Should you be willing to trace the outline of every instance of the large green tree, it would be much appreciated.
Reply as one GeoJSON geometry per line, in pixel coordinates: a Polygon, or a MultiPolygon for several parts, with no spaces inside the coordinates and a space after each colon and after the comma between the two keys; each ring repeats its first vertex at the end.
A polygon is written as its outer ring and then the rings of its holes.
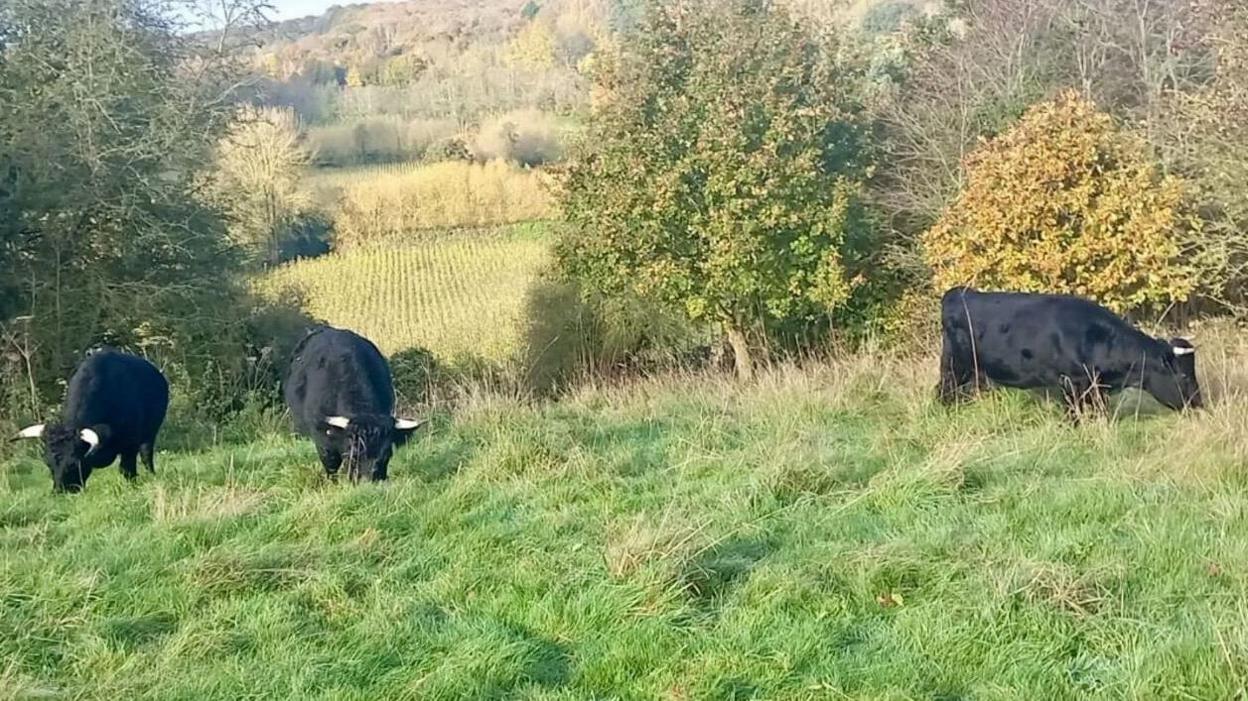
{"type": "Polygon", "coordinates": [[[719,324],[731,346],[740,376],[752,375],[754,350],[773,328],[825,318],[848,299],[851,286],[841,257],[864,173],[864,121],[855,95],[860,76],[831,37],[814,38],[781,9],[763,0],[695,0],[677,3],[651,2],[640,25],[622,40],[621,50],[600,63],[594,111],[581,153],[568,168],[564,192],[565,211],[572,225],[557,249],[560,263],[569,274],[601,292],[636,294],[677,306],[692,318],[719,324]]]}
{"type": "Polygon", "coordinates": [[[203,367],[237,327],[240,284],[237,261],[218,212],[201,194],[203,169],[230,118],[239,76],[227,34],[255,15],[251,6],[238,0],[218,4],[226,10],[227,31],[192,36],[178,22],[198,16],[193,4],[144,0],[6,0],[0,4],[0,282],[0,339],[21,339],[31,386],[52,387],[86,346],[103,341],[147,348],[192,367],[203,367]]]}

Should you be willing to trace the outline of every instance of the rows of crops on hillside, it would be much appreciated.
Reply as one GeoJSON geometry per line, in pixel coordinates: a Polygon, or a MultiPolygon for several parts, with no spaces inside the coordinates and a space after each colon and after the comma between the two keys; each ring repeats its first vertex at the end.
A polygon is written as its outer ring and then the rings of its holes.
{"type": "Polygon", "coordinates": [[[540,237],[509,229],[457,231],[399,245],[360,248],[293,263],[275,270],[262,281],[261,288],[273,295],[292,288],[303,296],[309,313],[334,325],[355,330],[376,342],[386,354],[420,346],[444,358],[469,356],[502,363],[513,357],[518,347],[526,291],[548,259],[549,245],[540,237]]]}

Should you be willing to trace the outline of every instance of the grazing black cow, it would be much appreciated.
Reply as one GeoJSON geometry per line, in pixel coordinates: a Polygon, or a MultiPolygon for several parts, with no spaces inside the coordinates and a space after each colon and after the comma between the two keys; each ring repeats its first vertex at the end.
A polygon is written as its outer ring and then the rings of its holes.
{"type": "Polygon", "coordinates": [[[284,396],[299,431],[311,437],[327,475],[333,478],[345,459],[350,477],[355,482],[365,475],[372,480],[385,480],[394,448],[402,445],[423,422],[393,417],[395,398],[389,365],[374,344],[351,331],[323,327],[312,332],[299,343],[283,387],[284,396]]]}
{"type": "Polygon", "coordinates": [[[1071,416],[1077,419],[1087,406],[1104,406],[1105,393],[1131,387],[1143,389],[1171,410],[1203,406],[1195,368],[1195,348],[1185,339],[1162,340],[1146,335],[1110,311],[1090,301],[1074,296],[1019,293],[981,292],[968,288],[952,288],[942,298],[942,341],[940,397],[946,404],[987,383],[1017,388],[1057,388],[1062,390],[1071,416]]]}
{"type": "Polygon", "coordinates": [[[45,445],[45,460],[51,470],[55,491],[78,492],[83,488],[93,469],[110,466],[120,455],[120,470],[129,481],[137,476],[136,456],[140,456],[149,471],[154,473],[155,440],[167,412],[169,397],[168,383],[160,371],[145,359],[107,348],[88,355],[79,365],[70,379],[62,418],[59,422],[31,426],[19,432],[18,438],[42,438],[45,445]]]}

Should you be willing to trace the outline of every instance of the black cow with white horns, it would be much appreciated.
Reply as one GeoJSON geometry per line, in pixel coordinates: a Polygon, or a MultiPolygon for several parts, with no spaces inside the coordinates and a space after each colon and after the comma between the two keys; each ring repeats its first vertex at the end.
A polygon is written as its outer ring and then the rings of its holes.
{"type": "Polygon", "coordinates": [[[1104,406],[1106,393],[1130,387],[1142,389],[1171,409],[1199,408],[1203,405],[1195,367],[1195,347],[1183,338],[1163,340],[1145,334],[1104,307],[1076,296],[1001,292],[983,292],[961,287],[949,290],[942,298],[942,348],[938,394],[945,404],[957,400],[975,388],[992,384],[1023,389],[1050,388],[1062,390],[1070,415],[1076,419],[1090,406],[1104,406]]]}
{"type": "Polygon", "coordinates": [[[298,430],[312,439],[327,475],[333,478],[345,460],[349,476],[354,482],[363,477],[376,481],[385,480],[394,448],[402,445],[423,422],[394,417],[395,396],[389,364],[372,342],[350,331],[321,326],[299,342],[283,387],[284,396],[298,430]]]}
{"type": "Polygon", "coordinates": [[[156,367],[142,358],[106,348],[90,354],[81,362],[69,380],[66,399],[61,419],[53,423],[33,425],[20,431],[17,438],[42,438],[45,446],[45,459],[51,471],[55,492],[79,492],[94,469],[109,466],[119,457],[122,475],[132,481],[137,475],[137,457],[141,457],[149,472],[154,472],[155,441],[167,412],[169,397],[169,383],[156,367]]]}

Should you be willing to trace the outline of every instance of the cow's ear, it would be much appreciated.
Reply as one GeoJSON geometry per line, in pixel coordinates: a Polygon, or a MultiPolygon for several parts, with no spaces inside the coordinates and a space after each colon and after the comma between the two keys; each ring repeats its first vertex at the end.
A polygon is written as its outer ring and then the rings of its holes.
{"type": "Polygon", "coordinates": [[[44,431],[45,425],[43,424],[36,424],[23,429],[17,433],[13,440],[36,438],[41,437],[44,431]]]}

